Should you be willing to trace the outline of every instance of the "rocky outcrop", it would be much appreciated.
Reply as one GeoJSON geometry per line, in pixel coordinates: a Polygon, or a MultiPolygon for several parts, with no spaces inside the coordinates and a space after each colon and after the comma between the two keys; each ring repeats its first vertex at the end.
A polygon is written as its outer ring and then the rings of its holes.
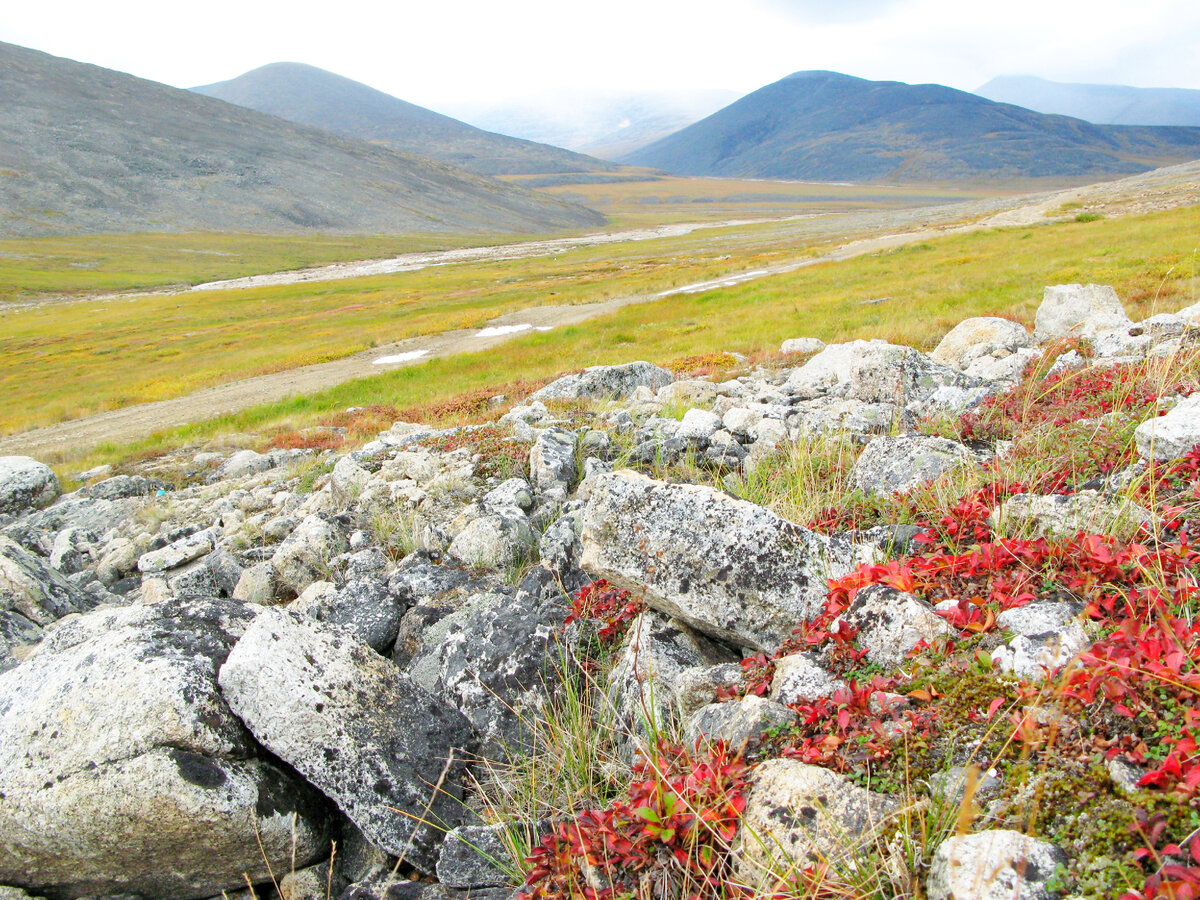
{"type": "Polygon", "coordinates": [[[621,399],[629,397],[641,386],[655,391],[675,380],[670,372],[646,362],[639,362],[615,366],[598,366],[587,369],[582,373],[564,376],[537,391],[529,399],[533,401],[542,401],[554,399],[621,399]]]}

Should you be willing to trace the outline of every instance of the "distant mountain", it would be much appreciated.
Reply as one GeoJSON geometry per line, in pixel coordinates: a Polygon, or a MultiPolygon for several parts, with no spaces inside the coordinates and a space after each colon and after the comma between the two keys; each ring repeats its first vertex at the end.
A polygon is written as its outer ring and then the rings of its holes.
{"type": "Polygon", "coordinates": [[[1093,123],[1153,126],[1200,126],[1200,90],[1173,88],[1142,88],[1114,85],[1062,83],[1029,76],[1002,76],[993,79],[974,92],[991,100],[1023,106],[1043,113],[1073,116],[1093,123]]]}
{"type": "Polygon", "coordinates": [[[605,220],[594,211],[380,147],[302,126],[190,92],[0,42],[0,235],[22,235],[109,231],[206,230],[383,232],[442,231],[507,231],[536,232],[600,224],[605,220]]]}
{"type": "Polygon", "coordinates": [[[397,98],[350,79],[304,64],[281,61],[261,67],[231,80],[191,89],[196,92],[298,123],[381,144],[398,151],[435,160],[485,175],[605,172],[618,168],[610,163],[556,147],[486,131],[397,98]]]}
{"type": "Polygon", "coordinates": [[[870,81],[830,72],[798,72],[747,96],[703,120],[649,146],[619,158],[622,162],[658,168],[677,174],[841,181],[970,182],[1052,177],[1067,178],[1121,175],[1200,157],[1200,129],[1099,126],[1076,119],[1041,114],[942,86],[870,81]]]}
{"type": "Polygon", "coordinates": [[[675,132],[718,110],[739,97],[735,92],[719,90],[700,91],[599,93],[565,92],[544,96],[520,103],[486,107],[463,105],[451,111],[466,121],[488,130],[562,147],[608,159],[614,159],[675,132]]]}

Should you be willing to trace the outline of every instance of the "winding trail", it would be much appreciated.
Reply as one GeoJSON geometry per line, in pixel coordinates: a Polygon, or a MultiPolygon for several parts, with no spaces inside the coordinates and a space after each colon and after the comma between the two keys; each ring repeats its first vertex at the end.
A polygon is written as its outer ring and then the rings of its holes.
{"type": "MultiPolygon", "coordinates": [[[[1039,222],[1065,202],[1100,197],[1119,202],[1145,197],[1146,185],[1162,183],[1177,187],[1181,179],[1192,192],[1200,185],[1200,163],[1158,171],[1171,174],[1153,181],[1154,172],[1117,182],[1015,199],[1007,206],[972,221],[895,231],[847,242],[821,255],[647,294],[633,295],[596,303],[561,306],[549,305],[518,311],[490,321],[484,333],[474,330],[458,330],[407,339],[333,361],[216,385],[178,398],[135,405],[0,438],[0,455],[23,454],[46,459],[66,447],[76,450],[106,443],[129,443],[154,433],[294,396],[307,394],[388,369],[465,352],[484,350],[539,328],[546,329],[578,324],[634,304],[647,303],[681,294],[694,294],[792,272],[811,265],[840,261],[949,234],[1039,222]],[[382,357],[400,357],[386,366],[377,365],[382,357]]],[[[754,223],[761,219],[738,222],[673,225],[564,239],[406,255],[387,260],[375,260],[243,278],[195,286],[192,291],[320,281],[406,271],[433,265],[452,265],[492,259],[508,259],[550,255],[578,247],[683,235],[702,228],[754,223]]],[[[926,211],[926,223],[946,220],[946,206],[926,211]]],[[[1139,204],[1128,211],[1144,211],[1139,204]]]]}

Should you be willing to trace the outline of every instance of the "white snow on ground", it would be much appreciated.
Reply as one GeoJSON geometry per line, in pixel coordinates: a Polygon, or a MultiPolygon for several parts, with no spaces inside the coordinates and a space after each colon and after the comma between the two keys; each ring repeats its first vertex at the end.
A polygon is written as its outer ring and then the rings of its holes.
{"type": "Polygon", "coordinates": [[[429,350],[416,350],[398,354],[381,357],[373,361],[373,365],[382,365],[402,363],[422,358],[428,354],[429,350]]]}
{"type": "Polygon", "coordinates": [[[512,325],[494,326],[486,327],[475,334],[475,338],[487,338],[503,336],[518,333],[529,330],[534,330],[543,332],[552,330],[551,326],[534,326],[526,323],[512,325]]]}

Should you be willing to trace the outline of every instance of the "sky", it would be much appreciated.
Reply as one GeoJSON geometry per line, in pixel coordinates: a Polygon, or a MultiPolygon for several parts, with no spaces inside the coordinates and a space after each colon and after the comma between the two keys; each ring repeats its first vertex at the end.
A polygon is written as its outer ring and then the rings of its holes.
{"type": "Polygon", "coordinates": [[[0,40],[182,87],[222,81],[266,63],[285,60],[313,64],[430,108],[504,102],[558,92],[723,89],[747,93],[800,69],[828,69],[871,79],[939,83],[971,91],[998,74],[1031,74],[1054,80],[1200,89],[1200,3],[1195,0],[728,0],[606,0],[579,4],[568,0],[342,0],[335,2],[262,3],[255,0],[209,0],[201,5],[142,0],[42,0],[38,3],[9,3],[0,18],[0,40]]]}

